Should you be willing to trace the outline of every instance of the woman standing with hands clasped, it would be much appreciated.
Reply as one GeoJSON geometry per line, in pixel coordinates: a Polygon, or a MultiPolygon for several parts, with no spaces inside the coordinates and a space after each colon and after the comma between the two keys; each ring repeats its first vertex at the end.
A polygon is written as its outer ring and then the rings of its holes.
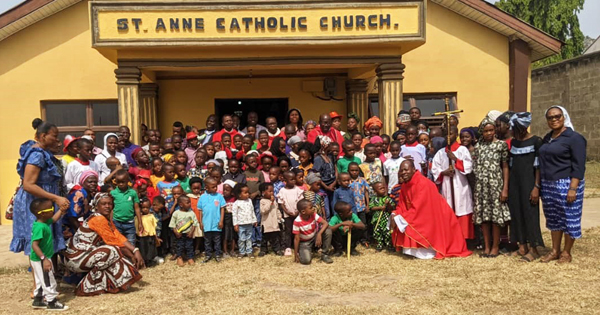
{"type": "Polygon", "coordinates": [[[571,250],[576,239],[581,238],[581,221],[585,181],[584,179],[587,141],[583,136],[575,132],[568,113],[565,108],[558,106],[552,106],[547,110],[545,115],[548,125],[551,130],[543,139],[543,143],[540,149],[541,194],[543,205],[544,214],[546,218],[546,227],[551,230],[552,242],[552,250],[540,260],[546,263],[556,259],[560,263],[568,263],[572,261],[571,250]],[[565,245],[561,253],[561,245],[564,233],[565,245]]]}

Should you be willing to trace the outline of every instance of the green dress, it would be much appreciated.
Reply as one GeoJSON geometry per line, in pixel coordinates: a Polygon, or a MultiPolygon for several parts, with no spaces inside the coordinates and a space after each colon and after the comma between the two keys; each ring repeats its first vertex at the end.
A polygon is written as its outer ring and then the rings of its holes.
{"type": "MultiPolygon", "coordinates": [[[[391,230],[388,229],[388,221],[390,216],[390,212],[384,211],[378,210],[380,211],[372,211],[372,218],[371,223],[374,229],[373,236],[377,242],[377,249],[379,250],[391,247],[391,230]]],[[[388,199],[392,208],[395,208],[395,203],[392,198],[388,196],[378,197],[380,196],[375,196],[370,199],[369,204],[369,208],[385,206],[388,199]]]]}

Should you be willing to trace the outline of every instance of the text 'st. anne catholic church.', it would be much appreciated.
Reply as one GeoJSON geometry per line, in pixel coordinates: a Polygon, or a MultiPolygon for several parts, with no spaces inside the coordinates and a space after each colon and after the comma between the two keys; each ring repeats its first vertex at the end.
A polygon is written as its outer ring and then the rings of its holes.
{"type": "Polygon", "coordinates": [[[363,1],[337,0],[169,1],[117,1],[29,0],[0,16],[0,92],[2,96],[0,122],[0,146],[4,150],[0,160],[0,190],[2,214],[19,180],[15,168],[20,144],[33,137],[32,118],[39,117],[59,125],[61,134],[79,135],[87,128],[94,128],[98,138],[122,125],[131,127],[133,142],[139,141],[141,122],[169,136],[171,123],[177,120],[202,127],[208,114],[258,112],[262,119],[273,114],[282,120],[288,108],[299,108],[305,118],[316,119],[322,112],[358,113],[364,122],[369,115],[378,115],[384,123],[384,133],[390,133],[394,129],[397,112],[409,106],[409,99],[414,99],[425,117],[443,109],[447,98],[456,98],[458,108],[466,111],[461,118],[461,126],[475,125],[490,109],[523,111],[529,109],[530,63],[559,52],[562,42],[481,0],[397,0],[363,1]]]}

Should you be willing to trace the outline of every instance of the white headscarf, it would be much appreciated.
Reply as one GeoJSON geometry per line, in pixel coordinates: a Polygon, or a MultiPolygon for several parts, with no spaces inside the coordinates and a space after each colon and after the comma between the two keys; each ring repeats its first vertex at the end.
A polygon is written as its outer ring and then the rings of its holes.
{"type": "Polygon", "coordinates": [[[487,113],[486,117],[490,118],[491,120],[495,122],[499,116],[503,114],[504,113],[497,110],[492,110],[487,113]]]}
{"type": "Polygon", "coordinates": [[[107,145],[107,139],[112,136],[116,137],[118,142],[118,138],[117,134],[113,133],[107,133],[104,137],[104,152],[105,150],[108,154],[107,145]]]}
{"type": "Polygon", "coordinates": [[[549,110],[553,108],[557,108],[561,110],[564,117],[564,126],[567,127],[571,128],[574,132],[575,130],[575,129],[572,123],[569,115],[566,109],[563,107],[559,105],[555,105],[550,107],[546,110],[544,117],[545,116],[546,116],[549,110]]]}

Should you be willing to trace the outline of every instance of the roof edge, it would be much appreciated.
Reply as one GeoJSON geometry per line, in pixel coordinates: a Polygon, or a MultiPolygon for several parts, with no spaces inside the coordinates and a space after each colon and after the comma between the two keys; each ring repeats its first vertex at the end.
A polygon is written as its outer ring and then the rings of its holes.
{"type": "Polygon", "coordinates": [[[0,15],[0,29],[20,19],[50,3],[56,0],[27,0],[22,2],[16,6],[1,14],[0,15]]]}

